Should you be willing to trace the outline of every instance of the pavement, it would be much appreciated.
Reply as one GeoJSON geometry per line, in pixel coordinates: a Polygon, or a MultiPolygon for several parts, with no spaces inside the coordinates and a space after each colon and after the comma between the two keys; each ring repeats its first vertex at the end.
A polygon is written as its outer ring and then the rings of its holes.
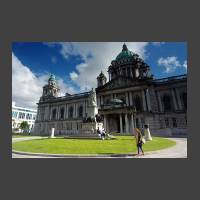
{"type": "MultiPolygon", "coordinates": [[[[150,152],[145,153],[145,155],[143,156],[138,156],[131,154],[125,154],[105,155],[59,155],[50,154],[34,153],[29,153],[17,152],[13,151],[12,154],[12,158],[187,158],[187,138],[167,138],[176,142],[176,145],[172,147],[166,149],[150,152]]],[[[33,136],[35,137],[14,138],[12,138],[12,142],[14,143],[15,142],[28,140],[44,138],[45,137],[37,137],[33,136]]]]}

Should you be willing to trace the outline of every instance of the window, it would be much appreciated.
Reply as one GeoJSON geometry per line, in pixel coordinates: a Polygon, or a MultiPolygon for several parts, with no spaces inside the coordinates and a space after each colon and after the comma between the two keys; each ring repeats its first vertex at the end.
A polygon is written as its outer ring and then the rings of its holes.
{"type": "Polygon", "coordinates": [[[142,111],[142,108],[141,99],[137,94],[134,101],[135,104],[136,110],[137,111],[142,111]]]}
{"type": "Polygon", "coordinates": [[[17,118],[17,116],[18,112],[14,111],[12,111],[12,116],[13,118],[17,118]]]}
{"type": "Polygon", "coordinates": [[[174,128],[177,127],[177,122],[176,118],[172,118],[173,126],[174,128]]]}
{"type": "Polygon", "coordinates": [[[167,118],[165,118],[165,124],[166,128],[169,128],[169,119],[167,118]]]}
{"type": "Polygon", "coordinates": [[[25,113],[19,112],[19,119],[24,119],[25,117],[25,113]]]}
{"type": "Polygon", "coordinates": [[[26,118],[27,120],[31,120],[32,118],[32,114],[27,113],[26,118]]]}
{"type": "Polygon", "coordinates": [[[171,109],[171,103],[170,96],[166,95],[164,95],[163,98],[164,111],[170,111],[171,109]]]}
{"type": "Polygon", "coordinates": [[[55,120],[56,118],[56,109],[53,109],[52,114],[52,119],[55,120]]]}
{"type": "Polygon", "coordinates": [[[79,117],[83,117],[83,106],[80,106],[79,109],[79,117]]]}
{"type": "Polygon", "coordinates": [[[72,105],[69,109],[69,118],[73,118],[73,108],[72,105]]]}
{"type": "Polygon", "coordinates": [[[64,108],[61,108],[60,113],[60,119],[64,119],[64,115],[65,111],[64,108]]]}
{"type": "Polygon", "coordinates": [[[185,91],[181,96],[182,104],[185,110],[187,110],[187,93],[185,91]]]}

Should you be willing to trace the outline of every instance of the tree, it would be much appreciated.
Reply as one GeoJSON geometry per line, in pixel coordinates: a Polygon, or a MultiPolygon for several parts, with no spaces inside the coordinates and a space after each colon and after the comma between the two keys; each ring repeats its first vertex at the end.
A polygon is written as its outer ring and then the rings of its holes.
{"type": "Polygon", "coordinates": [[[22,131],[29,129],[29,125],[27,121],[23,121],[20,125],[20,129],[24,130],[22,131]]]}

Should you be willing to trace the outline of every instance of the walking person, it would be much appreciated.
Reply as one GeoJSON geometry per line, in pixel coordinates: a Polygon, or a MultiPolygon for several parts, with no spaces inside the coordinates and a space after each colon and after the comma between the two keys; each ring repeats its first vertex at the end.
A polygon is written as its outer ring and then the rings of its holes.
{"type": "Polygon", "coordinates": [[[139,129],[137,127],[135,130],[135,135],[137,147],[138,154],[136,155],[140,155],[140,150],[142,153],[143,156],[144,154],[144,150],[143,152],[142,145],[144,144],[143,137],[139,129]]]}

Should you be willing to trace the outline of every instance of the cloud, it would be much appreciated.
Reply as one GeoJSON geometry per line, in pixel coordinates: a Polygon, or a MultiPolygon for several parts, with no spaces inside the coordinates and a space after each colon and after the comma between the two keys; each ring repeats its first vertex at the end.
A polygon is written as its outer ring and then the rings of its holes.
{"type": "Polygon", "coordinates": [[[185,60],[183,64],[183,66],[187,71],[187,60],[185,60]]]}
{"type": "MultiPolygon", "coordinates": [[[[40,75],[34,73],[30,70],[28,66],[25,66],[12,52],[12,101],[16,103],[17,106],[29,107],[30,108],[35,108],[37,107],[36,103],[38,102],[40,97],[42,94],[42,87],[46,84],[49,77],[49,73],[40,74],[40,75]]],[[[64,80],[58,77],[57,76],[59,86],[61,90],[61,95],[64,95],[66,91],[73,93],[75,92],[73,88],[64,83],[64,80]]]]}
{"type": "Polygon", "coordinates": [[[73,71],[73,72],[70,73],[70,77],[72,80],[76,80],[78,78],[78,74],[77,73],[73,71]]]}
{"type": "MultiPolygon", "coordinates": [[[[121,52],[122,48],[123,42],[59,42],[61,43],[56,43],[46,44],[50,47],[54,47],[59,44],[60,48],[60,53],[65,59],[69,59],[71,55],[72,56],[79,56],[82,58],[83,62],[77,65],[75,71],[70,72],[70,77],[73,82],[78,86],[79,86],[81,91],[84,91],[92,88],[96,88],[97,84],[97,80],[96,79],[99,74],[102,70],[104,74],[108,77],[107,71],[108,67],[113,59],[115,59],[117,55],[121,52]]],[[[144,59],[147,57],[146,46],[150,43],[146,42],[126,42],[128,49],[140,55],[144,59]]]]}
{"type": "Polygon", "coordinates": [[[173,56],[172,57],[162,58],[164,57],[159,58],[157,62],[158,64],[159,65],[164,67],[165,68],[165,72],[168,73],[174,72],[177,68],[177,67],[181,67],[182,65],[181,66],[179,59],[178,61],[177,57],[173,56]]]}

